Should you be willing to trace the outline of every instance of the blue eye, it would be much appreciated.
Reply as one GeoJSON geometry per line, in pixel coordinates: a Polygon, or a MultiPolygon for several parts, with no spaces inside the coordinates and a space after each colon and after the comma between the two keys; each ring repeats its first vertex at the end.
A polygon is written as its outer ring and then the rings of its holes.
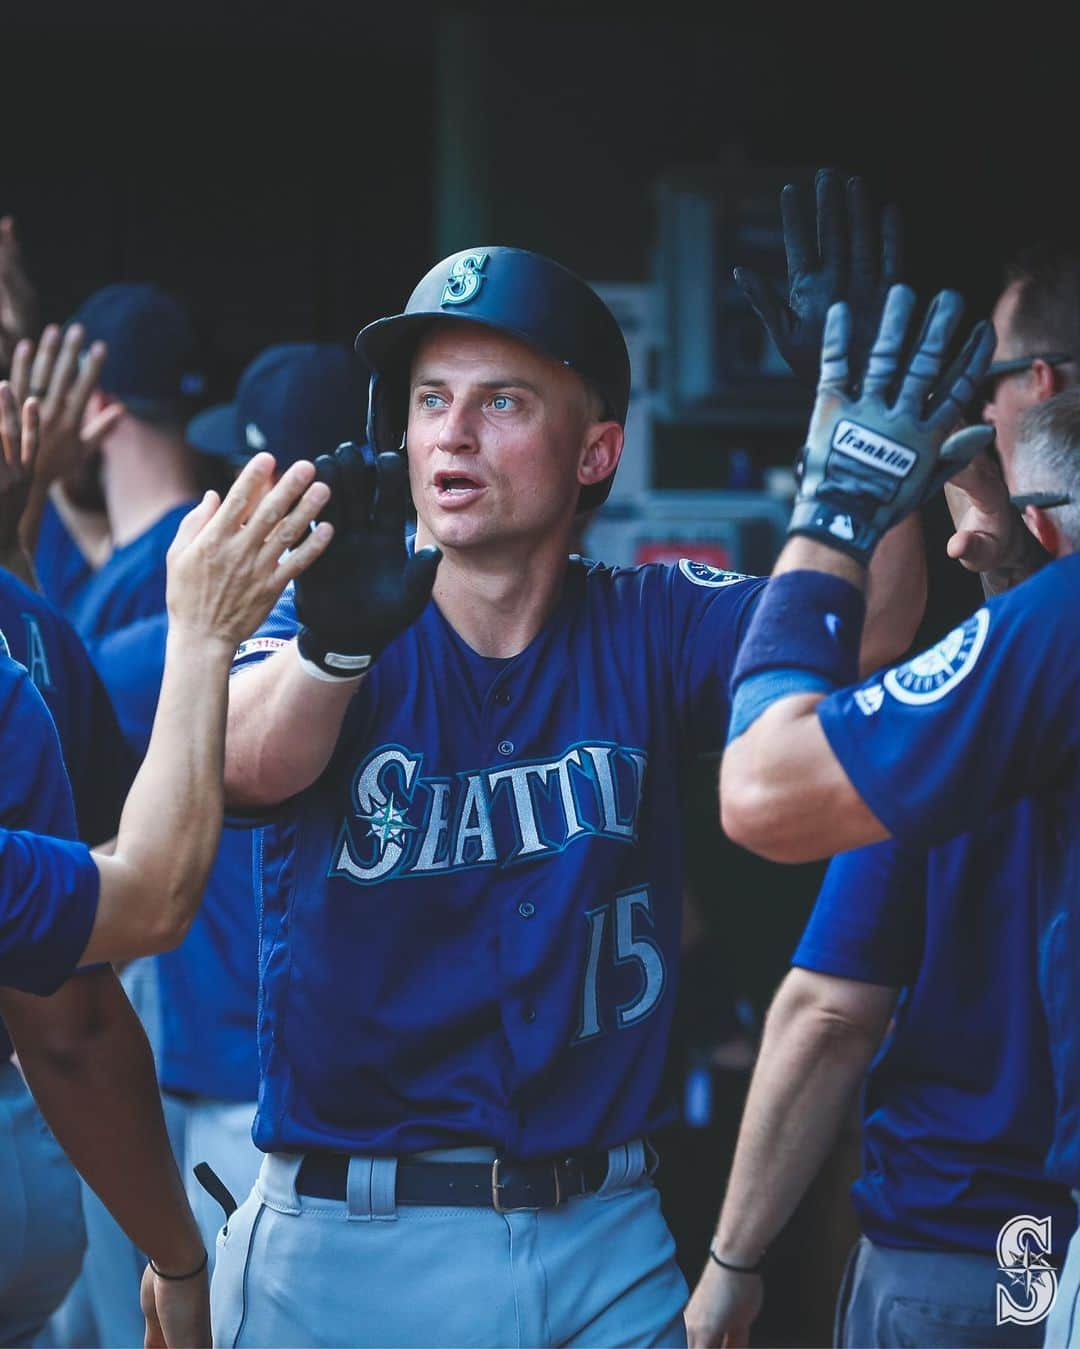
{"type": "Polygon", "coordinates": [[[511,407],[513,400],[507,395],[495,395],[492,399],[492,405],[494,409],[498,411],[507,410],[511,407]]]}
{"type": "Polygon", "coordinates": [[[432,409],[437,407],[441,401],[439,395],[433,393],[421,394],[420,405],[426,409],[432,409]]]}

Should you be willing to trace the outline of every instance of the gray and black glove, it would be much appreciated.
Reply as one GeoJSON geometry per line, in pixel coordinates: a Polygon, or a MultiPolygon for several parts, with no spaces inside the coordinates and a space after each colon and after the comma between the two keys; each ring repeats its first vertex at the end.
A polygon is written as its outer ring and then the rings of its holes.
{"type": "Polygon", "coordinates": [[[812,389],[816,384],[826,315],[832,303],[847,301],[851,311],[851,368],[861,371],[874,336],[887,291],[900,280],[902,264],[902,221],[897,207],[885,205],[878,221],[861,178],[852,177],[845,182],[835,169],[820,169],[815,178],[816,232],[800,187],[786,184],[780,196],[788,274],[788,292],[786,300],[772,281],[748,269],[735,267],[734,277],[795,376],[812,389]]]}
{"type": "Polygon", "coordinates": [[[417,619],[429,601],[441,551],[430,546],[409,557],[404,543],[408,486],[406,462],[397,450],[374,455],[369,448],[346,442],[332,453],[315,459],[316,477],[331,487],[331,497],[321,517],[333,523],[336,533],[327,549],[295,582],[295,610],[302,626],[297,637],[301,656],[332,677],[352,678],[364,672],[382,649],[417,619]]]}
{"type": "Polygon", "coordinates": [[[915,293],[904,285],[890,289],[859,392],[854,392],[850,355],[852,324],[849,306],[843,302],[829,308],[821,356],[821,374],[807,440],[796,467],[800,483],[787,533],[810,536],[866,563],[882,534],[916,509],[990,442],[994,432],[987,426],[970,427],[949,436],[990,361],[995,341],[992,325],[986,319],[974,325],[959,354],[943,377],[941,367],[964,310],[963,300],[956,291],[941,291],[931,302],[920,334],[908,348],[916,305],[915,293]]]}

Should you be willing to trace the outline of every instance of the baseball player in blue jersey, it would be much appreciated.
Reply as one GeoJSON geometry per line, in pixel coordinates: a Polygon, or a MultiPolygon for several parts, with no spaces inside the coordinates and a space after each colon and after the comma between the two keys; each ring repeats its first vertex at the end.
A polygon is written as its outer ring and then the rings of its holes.
{"type": "MultiPolygon", "coordinates": [[[[793,538],[786,547],[740,654],[734,680],[732,728],[720,778],[724,825],[737,841],[779,861],[815,857],[891,836],[909,845],[934,847],[1023,795],[1039,804],[1040,983],[1049,1029],[1057,1105],[1055,1133],[1047,1158],[1047,1174],[1080,1192],[1080,1046],[1073,990],[1080,952],[1076,936],[1080,870],[1080,715],[1080,606],[1076,604],[1080,449],[1080,395],[1070,389],[1021,414],[1016,442],[1002,457],[1006,483],[1051,561],[1029,580],[990,601],[934,649],[861,685],[848,687],[860,619],[865,557],[877,529],[909,507],[919,481],[933,480],[953,409],[925,402],[941,358],[924,344],[903,373],[898,342],[910,310],[891,298],[862,396],[856,400],[847,381],[843,307],[830,311],[819,396],[808,440],[804,496],[793,517],[793,538]],[[878,462],[899,452],[904,475],[887,483],[875,469],[857,496],[841,478],[849,436],[867,445],[878,462]],[[828,531],[840,514],[850,518],[852,541],[828,531]]],[[[1049,1344],[1075,1342],[1080,1253],[1073,1241],[1046,1333],[1049,1344]]]]}
{"type": "MultiPolygon", "coordinates": [[[[78,965],[131,958],[176,942],[192,919],[219,834],[226,670],[236,645],[264,615],[283,584],[322,552],[332,530],[309,525],[329,495],[309,464],[298,464],[271,488],[273,460],[262,454],[254,460],[220,508],[211,495],[184,520],[170,555],[169,607],[172,624],[159,709],[150,748],[124,808],[113,853],[102,855],[74,842],[74,813],[54,725],[24,666],[0,659],[0,730],[8,771],[0,818],[0,986],[0,1010],[14,1037],[25,1073],[62,1144],[128,1233],[157,1263],[144,1282],[144,1307],[153,1322],[156,1304],[176,1330],[169,1343],[206,1343],[198,1311],[205,1294],[205,1261],[191,1258],[202,1245],[183,1196],[166,1138],[145,1037],[129,1014],[96,1029],[102,1063],[70,1069],[59,1063],[47,1029],[56,1012],[25,994],[64,996],[85,980],[65,981],[78,965]],[[121,1042],[132,1052],[118,1078],[106,1070],[121,1042]],[[93,1108],[94,1091],[105,1094],[93,1108]]],[[[12,1294],[29,1284],[29,1272],[13,1261],[4,1275],[16,1274],[12,1294]]],[[[24,1306],[17,1336],[32,1330],[36,1306],[24,1306]]],[[[27,1242],[19,1247],[29,1260],[35,1249],[27,1242]]],[[[163,1342],[159,1327],[147,1342],[163,1342]]],[[[110,970],[102,975],[115,988],[110,970]]]]}
{"type": "Polygon", "coordinates": [[[366,326],[357,346],[372,372],[367,453],[348,445],[317,463],[330,487],[335,543],[238,654],[229,709],[228,791],[235,806],[264,814],[257,840],[260,923],[260,1092],[254,1140],[266,1154],[257,1184],[220,1236],[213,1289],[216,1344],[681,1344],[686,1290],[649,1176],[655,1162],[647,1134],[673,1112],[661,1078],[675,986],[681,900],[679,808],[682,765],[723,738],[732,660],[763,583],[692,563],[613,570],[567,555],[577,510],[602,503],[619,459],[631,374],[615,319],[585,282],[551,260],[516,248],[473,247],[438,263],[415,289],[403,313],[366,326]],[[414,550],[402,545],[408,489],[418,516],[414,550]]]}
{"type": "MultiPolygon", "coordinates": [[[[1054,1097],[1049,1048],[1037,985],[1039,812],[1031,798],[993,813],[972,831],[926,852],[889,841],[842,853],[831,862],[809,922],[770,1008],[714,1242],[715,1250],[768,1248],[791,1216],[846,1121],[856,1092],[862,1086],[862,1171],[851,1191],[862,1233],[838,1294],[835,1344],[843,1346],[956,1345],[1040,1346],[1044,1328],[1018,1308],[1000,1324],[998,1236],[1017,1214],[1050,1219],[1045,1257],[1058,1267],[1077,1220],[1067,1187],[1044,1176],[1043,1161],[1053,1133],[1054,1097]]],[[[708,1261],[686,1313],[691,1346],[743,1343],[770,1284],[708,1261]]]]}

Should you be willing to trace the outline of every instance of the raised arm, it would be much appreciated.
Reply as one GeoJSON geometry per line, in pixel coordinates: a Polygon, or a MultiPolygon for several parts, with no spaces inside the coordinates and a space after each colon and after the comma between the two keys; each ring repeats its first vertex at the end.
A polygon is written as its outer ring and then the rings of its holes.
{"type": "Polygon", "coordinates": [[[240,808],[274,805],[311,786],[330,760],[348,704],[380,650],[417,618],[429,600],[440,553],[431,547],[409,558],[405,545],[407,473],[403,455],[389,451],[374,458],[367,449],[348,443],[315,461],[319,478],[332,489],[325,516],[334,526],[334,541],[318,561],[298,579],[295,593],[298,637],[256,666],[236,672],[229,710],[225,789],[230,803],[240,808]]]}
{"type": "Polygon", "coordinates": [[[710,1256],[685,1313],[690,1349],[748,1344],[749,1327],[760,1309],[763,1291],[760,1275],[751,1272],[783,1229],[834,1145],[857,1089],[885,1033],[897,998],[897,989],[796,968],[785,977],[770,1008],[741,1123],[732,1166],[710,1256]]]}
{"type": "Polygon", "coordinates": [[[723,827],[735,841],[775,861],[816,859],[887,836],[887,831],[859,795],[828,744],[814,709],[825,693],[856,682],[858,644],[865,615],[867,562],[884,533],[911,513],[987,444],[989,428],[970,428],[948,436],[990,358],[994,335],[988,323],[977,324],[947,376],[940,371],[963,308],[955,292],[942,292],[931,305],[909,360],[907,355],[916,299],[904,286],[892,289],[860,387],[854,391],[848,364],[850,320],[844,304],[831,309],[822,352],[822,374],[803,459],[803,472],[785,547],[740,650],[733,682],[733,716],[719,781],[723,827]]]}
{"type": "Polygon", "coordinates": [[[223,814],[223,761],[228,669],[236,647],[265,616],[283,588],[322,552],[333,532],[329,524],[308,528],[329,495],[325,484],[313,483],[314,466],[302,460],[271,487],[274,464],[270,455],[257,455],[248,463],[222,504],[212,492],[183,521],[168,555],[167,605],[170,623],[161,691],[148,751],[123,809],[113,855],[93,854],[101,880],[95,922],[83,958],[84,963],[124,960],[177,945],[195,916],[205,880],[218,845],[223,814]]]}

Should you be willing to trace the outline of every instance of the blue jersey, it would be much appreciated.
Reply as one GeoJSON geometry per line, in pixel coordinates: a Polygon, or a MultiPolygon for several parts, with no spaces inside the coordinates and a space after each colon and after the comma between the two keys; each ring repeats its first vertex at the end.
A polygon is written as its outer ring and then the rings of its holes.
{"type": "Polygon", "coordinates": [[[1017,1213],[1051,1214],[1055,1244],[1063,1254],[1077,1216],[1067,1188],[1046,1179],[1042,1166],[1053,1134],[1054,1095],[1046,1028],[1037,983],[1039,921],[1036,880],[1041,822],[1036,803],[1028,799],[993,814],[972,831],[925,853],[891,841],[839,855],[831,863],[793,963],[817,972],[903,990],[890,1035],[870,1068],[863,1099],[863,1169],[851,1192],[863,1232],[881,1246],[991,1253],[1002,1225],[1017,1213]]]}
{"type": "Polygon", "coordinates": [[[61,611],[69,612],[81,590],[93,576],[93,570],[67,529],[51,501],[47,500],[43,511],[34,559],[35,570],[43,592],[61,611]]]}
{"type": "Polygon", "coordinates": [[[1040,983],[1048,1024],[1057,1100],[1056,1132],[1046,1163],[1051,1176],[1080,1189],[1080,918],[1080,563],[1080,554],[1054,561],[1020,587],[992,600],[929,652],[821,702],[818,715],[832,749],[864,801],[896,838],[912,847],[932,847],[978,824],[1001,806],[1031,794],[1039,804],[1038,895],[1041,916],[1040,983]]]}
{"type": "MultiPolygon", "coordinates": [[[[85,845],[75,841],[74,808],[53,720],[23,667],[0,652],[0,749],[5,769],[0,778],[0,983],[37,994],[51,994],[73,973],[86,945],[95,919],[99,890],[98,871],[85,845]]],[[[11,1050],[0,1024],[0,1062],[11,1050]]]]}
{"type": "Polygon", "coordinates": [[[165,610],[166,554],[181,520],[196,503],[189,501],[171,509],[135,539],[114,551],[106,563],[80,587],[67,614],[82,637],[89,642],[139,619],[160,613],[165,610]]]}
{"type": "Polygon", "coordinates": [[[137,759],[123,739],[109,695],[73,627],[49,601],[0,568],[0,631],[4,632],[12,657],[24,665],[54,718],[75,801],[79,837],[93,845],[115,836],[122,807],[137,768],[137,759]]]}
{"type": "MultiPolygon", "coordinates": [[[[612,570],[574,558],[555,612],[525,652],[506,660],[480,657],[454,632],[434,603],[382,653],[350,704],[332,760],[314,785],[273,812],[258,831],[261,930],[260,1091],[254,1141],[265,1150],[333,1149],[387,1154],[482,1141],[524,1158],[616,1145],[661,1124],[674,1113],[662,1080],[675,991],[682,895],[681,783],[690,756],[723,747],[733,657],[763,584],[695,563],[612,570]]],[[[258,635],[238,652],[238,666],[258,659],[297,630],[288,592],[258,635]]]]}

